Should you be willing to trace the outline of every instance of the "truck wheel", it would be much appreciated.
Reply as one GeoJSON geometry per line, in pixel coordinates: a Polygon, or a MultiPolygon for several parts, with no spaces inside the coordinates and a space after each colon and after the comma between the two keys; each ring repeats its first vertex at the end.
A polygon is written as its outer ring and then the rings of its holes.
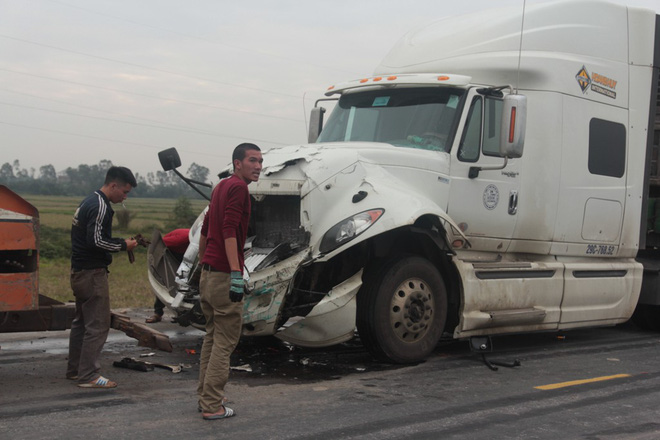
{"type": "Polygon", "coordinates": [[[412,363],[424,360],[435,348],[443,332],[447,313],[447,295],[443,280],[437,269],[426,259],[415,256],[406,256],[394,260],[387,264],[376,274],[366,279],[365,284],[358,295],[357,325],[361,340],[367,349],[379,359],[397,363],[412,363]]]}
{"type": "Polygon", "coordinates": [[[638,304],[636,309],[632,317],[634,323],[644,330],[655,331],[660,331],[660,306],[656,305],[642,304],[638,304]]]}

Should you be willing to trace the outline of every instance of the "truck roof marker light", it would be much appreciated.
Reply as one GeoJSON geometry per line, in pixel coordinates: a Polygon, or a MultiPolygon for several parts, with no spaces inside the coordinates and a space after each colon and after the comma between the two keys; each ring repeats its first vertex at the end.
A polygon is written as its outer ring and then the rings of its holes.
{"type": "Polygon", "coordinates": [[[361,80],[360,79],[360,83],[365,83],[369,81],[370,80],[366,78],[361,80]]]}
{"type": "Polygon", "coordinates": [[[440,76],[436,79],[439,81],[446,81],[450,79],[450,77],[448,76],[440,76]]]}
{"type": "Polygon", "coordinates": [[[332,90],[336,87],[333,85],[327,88],[328,92],[330,90],[332,90]]]}
{"type": "Polygon", "coordinates": [[[372,81],[377,82],[382,80],[382,77],[376,77],[372,79],[374,80],[372,81]]]}
{"type": "Polygon", "coordinates": [[[390,76],[386,79],[389,81],[392,81],[397,79],[397,76],[390,76]]]}
{"type": "Polygon", "coordinates": [[[509,137],[508,139],[509,143],[513,143],[514,141],[516,114],[516,107],[512,107],[511,110],[511,115],[509,131],[509,137]]]}

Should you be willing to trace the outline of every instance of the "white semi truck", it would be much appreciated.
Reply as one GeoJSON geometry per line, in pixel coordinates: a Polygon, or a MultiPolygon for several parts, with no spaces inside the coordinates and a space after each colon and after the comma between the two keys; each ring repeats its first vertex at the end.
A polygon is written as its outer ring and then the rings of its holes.
{"type": "MultiPolygon", "coordinates": [[[[414,30],[403,37],[375,70],[374,76],[333,86],[324,94],[339,101],[323,127],[322,108],[313,110],[309,144],[267,150],[261,180],[250,185],[253,203],[246,269],[250,291],[245,300],[243,335],[272,335],[300,346],[327,346],[353,338],[356,326],[363,344],[377,357],[396,362],[417,362],[430,354],[440,339],[613,325],[627,321],[636,309],[641,324],[660,329],[660,250],[660,217],[658,155],[660,124],[660,17],[651,11],[597,1],[549,2],[521,9],[491,10],[462,17],[449,18],[414,30]]],[[[192,243],[182,261],[174,259],[156,234],[151,247],[149,276],[155,294],[175,311],[182,325],[204,323],[197,304],[199,270],[196,258],[201,215],[189,233],[192,243]]],[[[160,152],[165,170],[181,165],[175,149],[160,152]]]]}

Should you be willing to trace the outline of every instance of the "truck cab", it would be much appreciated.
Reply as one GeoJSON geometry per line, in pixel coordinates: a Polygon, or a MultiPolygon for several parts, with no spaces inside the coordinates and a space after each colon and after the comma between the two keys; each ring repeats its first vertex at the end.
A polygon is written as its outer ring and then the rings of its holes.
{"type": "MultiPolygon", "coordinates": [[[[249,186],[253,201],[249,247],[246,251],[246,277],[252,292],[246,296],[243,335],[273,335],[299,346],[328,346],[358,336],[375,356],[394,362],[416,362],[429,355],[440,339],[618,324],[629,319],[638,303],[645,268],[636,258],[646,242],[651,156],[660,61],[658,19],[654,12],[590,1],[536,5],[523,11],[504,10],[448,19],[409,32],[388,54],[372,76],[332,86],[324,94],[339,101],[323,126],[321,109],[315,110],[309,143],[265,151],[261,180],[249,186]]],[[[182,267],[171,261],[156,238],[149,275],[157,297],[188,312],[194,309],[196,263],[193,250],[182,267]]],[[[650,303],[660,296],[651,292],[650,303]]]]}

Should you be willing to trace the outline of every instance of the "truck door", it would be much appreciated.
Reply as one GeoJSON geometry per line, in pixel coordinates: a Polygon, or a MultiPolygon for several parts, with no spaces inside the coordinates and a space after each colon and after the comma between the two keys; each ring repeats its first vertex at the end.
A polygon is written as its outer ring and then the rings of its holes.
{"type": "Polygon", "coordinates": [[[451,165],[450,174],[451,180],[448,213],[468,237],[474,250],[506,252],[515,228],[519,187],[519,160],[509,160],[506,168],[495,170],[481,170],[475,178],[469,178],[470,169],[474,167],[492,168],[504,165],[504,160],[499,154],[500,125],[502,114],[502,101],[499,97],[482,96],[472,91],[473,95],[463,125],[462,134],[458,136],[451,154],[451,165]]]}
{"type": "Polygon", "coordinates": [[[613,258],[619,255],[626,201],[633,193],[627,195],[626,158],[630,147],[627,142],[628,110],[614,106],[598,104],[582,99],[565,96],[563,112],[563,138],[562,171],[554,241],[552,251],[565,266],[565,285],[561,319],[563,325],[568,326],[587,321],[594,323],[611,319],[628,318],[635,303],[641,269],[625,254],[620,258],[613,258]],[[574,256],[588,257],[577,261],[574,256]]]}

